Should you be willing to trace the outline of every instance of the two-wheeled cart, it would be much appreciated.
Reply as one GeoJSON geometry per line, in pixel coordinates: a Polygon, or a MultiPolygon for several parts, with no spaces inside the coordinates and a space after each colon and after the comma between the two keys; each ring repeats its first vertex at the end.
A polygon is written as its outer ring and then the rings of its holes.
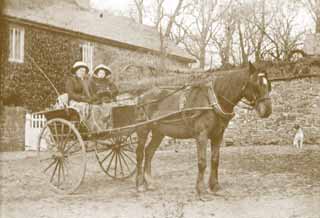
{"type": "Polygon", "coordinates": [[[126,179],[134,175],[136,168],[136,158],[135,151],[138,141],[137,132],[138,128],[158,122],[174,122],[183,113],[183,117],[190,116],[191,118],[195,111],[212,110],[212,107],[205,107],[186,109],[166,114],[155,119],[139,120],[136,119],[137,110],[136,109],[137,105],[119,105],[112,107],[111,114],[111,119],[112,127],[99,132],[90,132],[81,120],[78,112],[72,108],[66,108],[39,112],[36,114],[43,114],[47,121],[39,136],[37,149],[41,170],[51,187],[57,192],[63,194],[70,194],[76,191],[82,182],[85,176],[87,159],[87,152],[94,151],[98,162],[104,173],[113,178],[121,180],[126,179]]]}

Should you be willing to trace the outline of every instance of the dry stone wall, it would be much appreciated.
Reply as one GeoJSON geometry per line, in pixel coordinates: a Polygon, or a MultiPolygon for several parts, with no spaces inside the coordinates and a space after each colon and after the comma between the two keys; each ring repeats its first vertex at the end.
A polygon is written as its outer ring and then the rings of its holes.
{"type": "Polygon", "coordinates": [[[250,111],[240,108],[236,108],[236,116],[231,122],[225,133],[225,141],[226,145],[244,145],[267,144],[292,144],[292,142],[295,132],[293,128],[294,124],[298,124],[303,128],[305,137],[305,143],[314,144],[320,144],[320,78],[311,78],[307,79],[304,79],[289,81],[272,82],[272,92],[271,96],[273,105],[273,111],[271,116],[266,119],[260,119],[254,111],[250,111]]]}
{"type": "Polygon", "coordinates": [[[19,151],[24,150],[25,124],[25,117],[26,111],[24,108],[20,107],[2,107],[0,113],[0,151],[19,151]]]}

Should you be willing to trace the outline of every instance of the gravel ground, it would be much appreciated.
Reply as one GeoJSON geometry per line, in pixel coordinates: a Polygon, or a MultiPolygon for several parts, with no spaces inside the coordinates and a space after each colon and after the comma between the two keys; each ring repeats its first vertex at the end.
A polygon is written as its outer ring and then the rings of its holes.
{"type": "Polygon", "coordinates": [[[100,169],[93,154],[88,154],[88,163],[86,177],[79,190],[74,195],[64,196],[55,194],[48,186],[39,172],[37,166],[38,162],[33,152],[4,153],[0,154],[1,218],[55,218],[60,217],[77,218],[81,217],[110,218],[132,217],[157,218],[176,217],[195,218],[199,217],[272,218],[320,218],[320,145],[306,145],[303,150],[297,150],[289,146],[260,146],[238,147],[225,147],[221,149],[220,175],[220,182],[222,189],[217,195],[213,195],[206,201],[200,201],[195,192],[195,182],[197,170],[195,147],[191,146],[188,150],[178,149],[160,151],[155,156],[153,164],[153,171],[158,183],[158,190],[141,193],[136,193],[134,178],[123,181],[115,181],[107,177],[100,169]]]}

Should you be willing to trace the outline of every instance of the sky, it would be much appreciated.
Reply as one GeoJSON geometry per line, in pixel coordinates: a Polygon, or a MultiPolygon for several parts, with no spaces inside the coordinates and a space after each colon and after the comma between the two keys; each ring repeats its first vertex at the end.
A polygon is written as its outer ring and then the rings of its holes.
{"type": "MultiPolygon", "coordinates": [[[[91,2],[92,7],[96,8],[96,9],[113,11],[128,12],[129,10],[129,6],[130,4],[134,4],[134,0],[90,0],[91,2]]],[[[302,11],[297,15],[298,17],[297,21],[298,20],[302,22],[298,22],[298,25],[301,26],[299,29],[310,29],[305,27],[308,26],[312,25],[312,22],[311,17],[306,14],[306,11],[302,11]]],[[[165,7],[168,12],[173,11],[178,2],[178,0],[167,0],[164,2],[165,6],[165,7]]],[[[153,1],[152,0],[145,0],[145,4],[149,5],[147,4],[153,1]]],[[[314,27],[310,27],[311,30],[314,27]]]]}
{"type": "Polygon", "coordinates": [[[101,9],[119,10],[123,10],[128,8],[128,4],[132,1],[132,2],[135,0],[91,0],[91,3],[94,8],[101,9]]]}
{"type": "MultiPolygon", "coordinates": [[[[127,6],[130,4],[134,4],[134,0],[90,0],[93,7],[99,9],[117,10],[122,12],[127,11],[129,7],[127,6]]],[[[176,5],[178,2],[178,0],[168,0],[164,2],[164,5],[167,10],[173,10],[176,5]]],[[[151,0],[145,0],[145,4],[152,2],[151,0]]]]}
{"type": "MultiPolygon", "coordinates": [[[[129,8],[133,6],[134,4],[134,0],[90,0],[91,2],[91,6],[94,8],[102,10],[106,10],[114,12],[120,12],[120,14],[128,14],[129,8]]],[[[304,9],[301,9],[297,15],[296,16],[296,31],[300,31],[313,32],[314,30],[314,24],[311,18],[304,9]]],[[[175,8],[178,2],[178,0],[166,0],[164,6],[167,13],[172,13],[175,8]]],[[[150,7],[150,3],[154,0],[145,0],[145,4],[149,7],[150,7]]],[[[147,20],[145,20],[145,24],[150,25],[152,24],[147,20]]]]}
{"type": "MultiPolygon", "coordinates": [[[[118,15],[130,16],[130,8],[135,8],[134,4],[134,0],[90,0],[91,6],[92,7],[99,10],[106,10],[115,14],[118,15]]],[[[173,13],[178,3],[178,0],[165,0],[164,3],[165,12],[170,14],[173,13]]],[[[150,11],[153,7],[152,3],[154,3],[154,0],[144,0],[145,7],[147,8],[147,14],[151,12],[150,11]]],[[[147,15],[144,19],[144,24],[147,25],[153,26],[154,22],[152,21],[152,17],[148,16],[147,15]]]]}

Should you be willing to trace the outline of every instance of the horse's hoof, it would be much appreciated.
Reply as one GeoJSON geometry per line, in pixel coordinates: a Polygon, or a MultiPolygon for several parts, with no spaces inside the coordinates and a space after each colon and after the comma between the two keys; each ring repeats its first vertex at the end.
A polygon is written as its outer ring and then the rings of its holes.
{"type": "Polygon", "coordinates": [[[214,194],[215,194],[219,191],[222,190],[221,186],[218,184],[214,185],[213,187],[211,187],[208,189],[209,193],[214,194]]]}
{"type": "Polygon", "coordinates": [[[197,183],[196,188],[197,193],[199,196],[203,194],[206,194],[207,192],[207,190],[205,189],[207,189],[205,185],[203,184],[205,183],[197,183]]]}
{"type": "Polygon", "coordinates": [[[214,200],[214,196],[213,196],[210,194],[206,192],[206,193],[199,194],[199,199],[200,201],[204,201],[205,202],[214,200]]]}
{"type": "Polygon", "coordinates": [[[205,188],[201,188],[197,187],[196,190],[197,194],[199,197],[200,198],[205,195],[208,194],[207,190],[205,188]]]}
{"type": "Polygon", "coordinates": [[[145,192],[146,190],[145,186],[143,185],[141,185],[136,188],[138,193],[145,192]]]}
{"type": "Polygon", "coordinates": [[[222,187],[218,185],[219,186],[217,186],[212,190],[213,189],[208,189],[208,194],[209,192],[212,196],[219,197],[220,197],[226,200],[228,200],[231,196],[229,192],[224,189],[220,188],[222,187]]]}
{"type": "Polygon", "coordinates": [[[157,189],[155,185],[153,184],[147,184],[147,190],[151,191],[155,191],[157,189]]]}

